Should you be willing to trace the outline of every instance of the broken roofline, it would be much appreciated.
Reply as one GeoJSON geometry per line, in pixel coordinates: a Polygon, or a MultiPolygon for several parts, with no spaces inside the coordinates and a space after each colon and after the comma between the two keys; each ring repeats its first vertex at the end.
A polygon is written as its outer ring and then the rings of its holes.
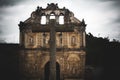
{"type": "Polygon", "coordinates": [[[61,10],[58,6],[58,4],[50,3],[52,4],[48,4],[48,6],[44,9],[41,7],[37,7],[37,10],[32,12],[30,17],[26,20],[23,22],[21,21],[19,25],[20,26],[20,30],[23,29],[32,29],[32,31],[41,31],[41,30],[45,31],[49,31],[49,27],[46,26],[48,26],[51,19],[50,18],[51,16],[55,16],[55,20],[58,28],[62,31],[72,31],[75,29],[72,27],[79,27],[77,28],[81,30],[82,29],[84,30],[86,26],[84,19],[81,21],[80,21],[76,18],[75,18],[73,13],[67,9],[65,9],[65,7],[62,9],[61,10]],[[64,24],[59,24],[59,18],[61,15],[64,16],[64,24]],[[41,24],[42,18],[42,16],[45,16],[46,20],[46,23],[45,24],[41,24]],[[62,28],[59,28],[60,27],[62,28]]]}

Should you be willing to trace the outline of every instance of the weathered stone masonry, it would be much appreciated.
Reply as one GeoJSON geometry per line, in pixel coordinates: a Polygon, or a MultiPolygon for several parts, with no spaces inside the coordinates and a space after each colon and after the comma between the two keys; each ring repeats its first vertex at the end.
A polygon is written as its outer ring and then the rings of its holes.
{"type": "MultiPolygon", "coordinates": [[[[49,64],[50,60],[50,32],[51,28],[50,26],[50,22],[53,21],[52,27],[56,28],[55,29],[55,39],[56,43],[55,47],[56,47],[55,59],[57,64],[56,65],[56,77],[58,77],[57,80],[79,80],[84,79],[85,58],[86,53],[85,48],[86,45],[85,40],[85,29],[86,25],[84,19],[81,21],[74,17],[74,14],[69,10],[64,7],[65,8],[60,8],[59,9],[58,4],[50,3],[52,4],[48,4],[46,8],[39,7],[38,6],[36,10],[32,12],[30,17],[26,20],[24,22],[20,22],[19,26],[20,30],[20,47],[21,47],[19,55],[19,61],[20,73],[23,78],[27,80],[27,79],[34,80],[45,80],[49,79],[50,75],[49,70],[51,69],[48,69],[48,73],[46,73],[46,65],[49,64]],[[42,24],[42,16],[45,16],[46,20],[46,24],[42,24]],[[59,16],[63,16],[63,24],[60,24],[59,16]],[[56,17],[53,19],[49,18],[52,16],[56,17]]],[[[51,66],[47,67],[50,68],[50,67],[51,66]]]]}

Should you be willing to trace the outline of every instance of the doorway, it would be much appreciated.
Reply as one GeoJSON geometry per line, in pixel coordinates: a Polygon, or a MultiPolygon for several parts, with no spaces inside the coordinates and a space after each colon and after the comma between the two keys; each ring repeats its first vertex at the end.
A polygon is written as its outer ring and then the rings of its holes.
{"type": "MultiPolygon", "coordinates": [[[[49,80],[50,72],[50,62],[48,62],[45,64],[44,73],[44,80],[49,80]]],[[[56,62],[56,80],[60,80],[60,66],[58,62],[56,62]]]]}

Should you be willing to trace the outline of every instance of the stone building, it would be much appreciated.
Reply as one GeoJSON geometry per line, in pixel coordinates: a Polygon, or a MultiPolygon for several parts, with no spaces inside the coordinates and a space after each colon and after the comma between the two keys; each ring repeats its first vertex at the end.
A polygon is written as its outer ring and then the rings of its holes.
{"type": "Polygon", "coordinates": [[[84,19],[81,21],[74,17],[74,16],[73,12],[72,12],[64,7],[65,8],[60,8],[59,9],[58,4],[50,3],[52,4],[47,4],[47,7],[45,8],[39,7],[38,6],[36,10],[32,12],[30,17],[26,20],[23,22],[21,21],[19,25],[20,31],[20,49],[19,58],[20,64],[19,62],[20,73],[23,80],[51,80],[51,79],[52,74],[55,78],[56,76],[56,80],[82,80],[84,79],[85,59],[86,54],[85,47],[85,34],[86,36],[85,29],[86,25],[84,21],[84,19]],[[45,22],[41,22],[45,20],[45,22]]]}

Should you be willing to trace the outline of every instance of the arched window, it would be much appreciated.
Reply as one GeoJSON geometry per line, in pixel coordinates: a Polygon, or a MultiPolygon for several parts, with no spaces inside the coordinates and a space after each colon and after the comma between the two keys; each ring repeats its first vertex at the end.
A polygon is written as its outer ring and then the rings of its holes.
{"type": "Polygon", "coordinates": [[[47,46],[46,45],[46,37],[47,35],[44,31],[43,36],[43,47],[47,46]]]}
{"type": "Polygon", "coordinates": [[[55,15],[53,13],[51,14],[50,15],[50,19],[55,19],[55,15]]]}
{"type": "Polygon", "coordinates": [[[41,24],[46,24],[46,16],[41,16],[41,24]]]}
{"type": "Polygon", "coordinates": [[[28,42],[30,46],[33,46],[34,44],[34,39],[31,35],[29,38],[29,42],[28,42]]]}
{"type": "Polygon", "coordinates": [[[76,45],[76,38],[77,37],[73,36],[71,38],[71,45],[74,46],[76,45]]]}
{"type": "Polygon", "coordinates": [[[64,16],[59,16],[59,24],[64,24],[64,16]]]}
{"type": "Polygon", "coordinates": [[[62,31],[59,35],[59,36],[60,41],[59,39],[60,47],[62,47],[62,31]]]}

